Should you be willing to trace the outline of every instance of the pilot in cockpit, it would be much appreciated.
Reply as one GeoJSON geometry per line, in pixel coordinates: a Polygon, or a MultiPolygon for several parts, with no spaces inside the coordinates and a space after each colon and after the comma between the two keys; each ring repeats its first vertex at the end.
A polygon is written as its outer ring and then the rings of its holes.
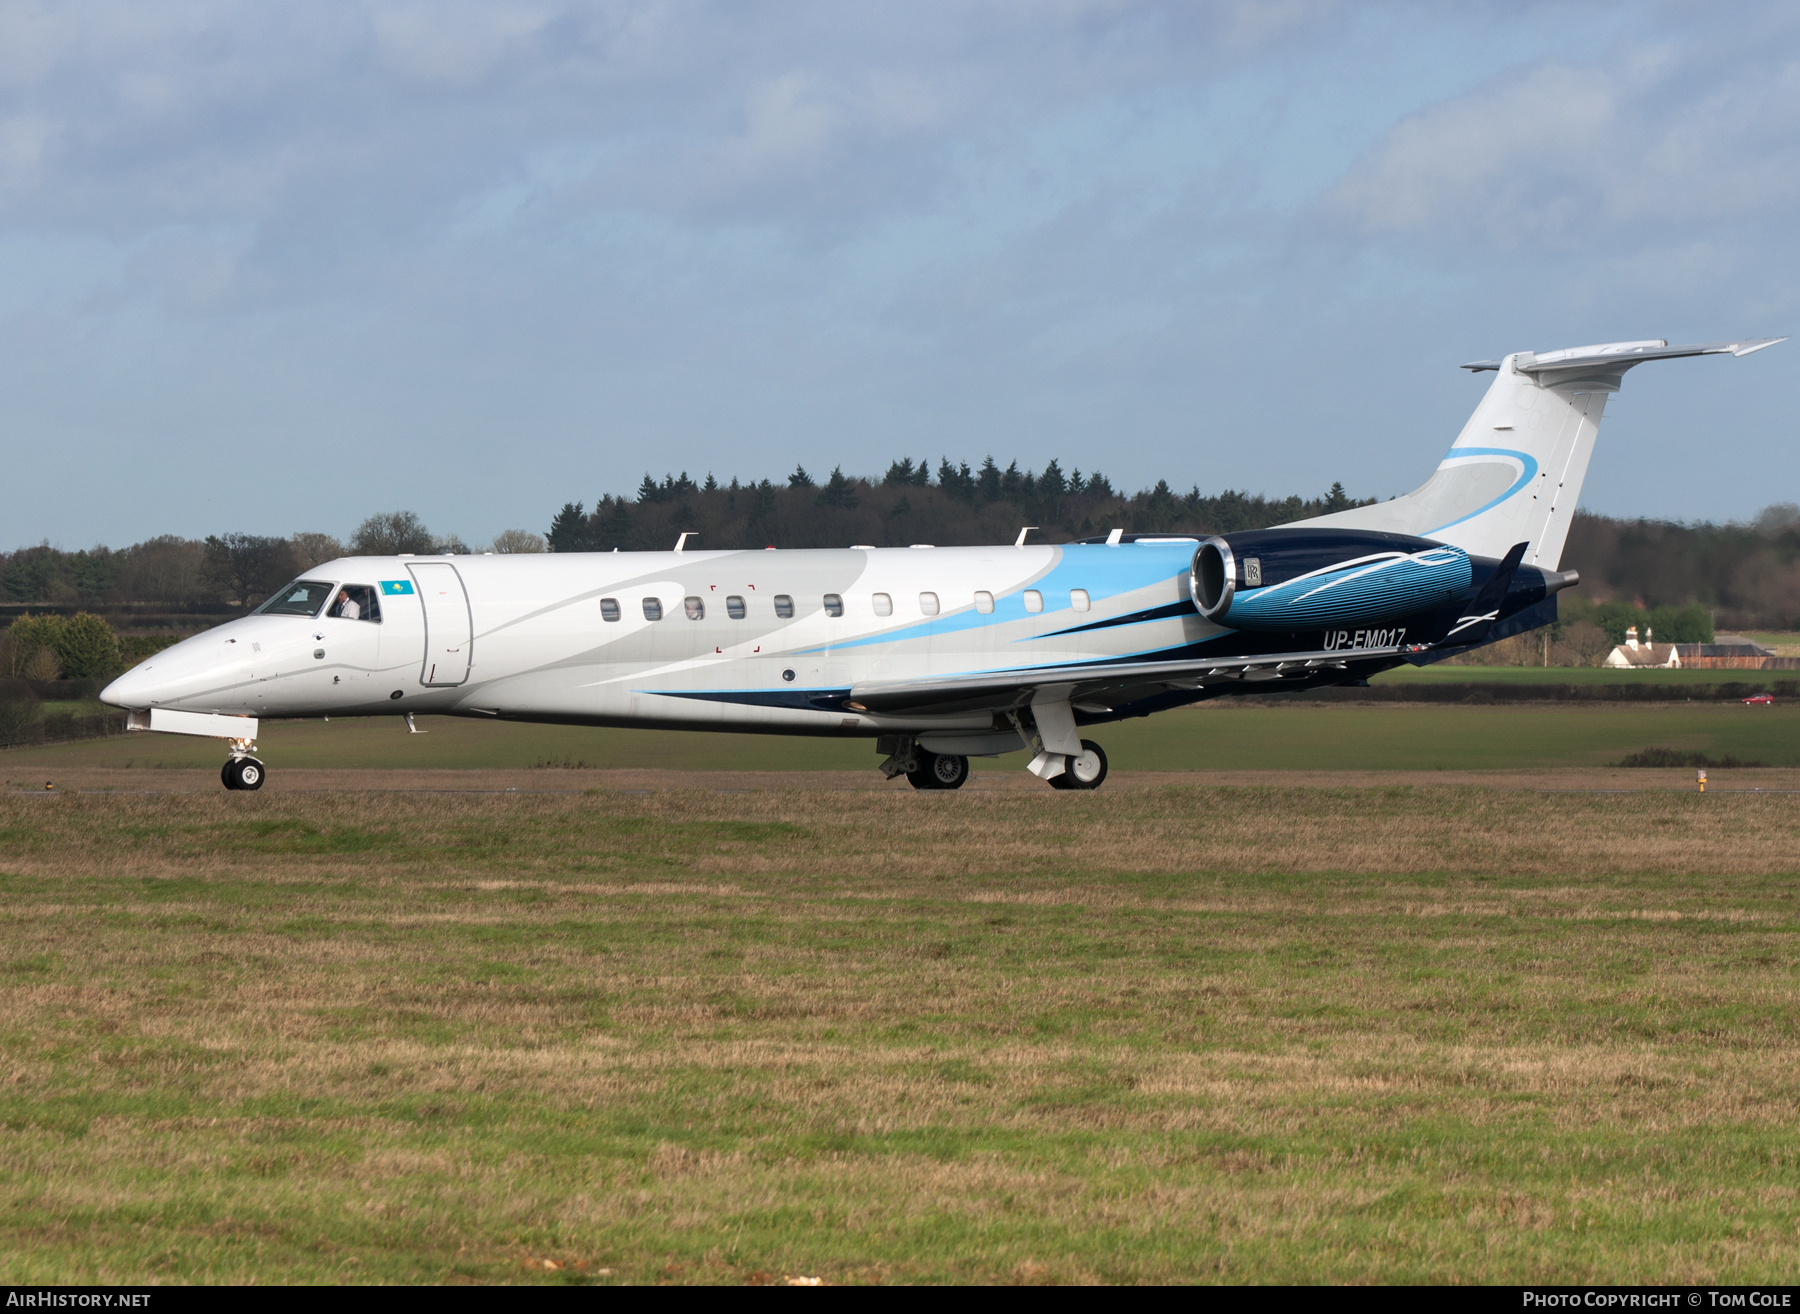
{"type": "Polygon", "coordinates": [[[353,585],[343,585],[328,610],[327,615],[334,618],[371,621],[380,621],[380,611],[372,589],[367,586],[353,585]]]}

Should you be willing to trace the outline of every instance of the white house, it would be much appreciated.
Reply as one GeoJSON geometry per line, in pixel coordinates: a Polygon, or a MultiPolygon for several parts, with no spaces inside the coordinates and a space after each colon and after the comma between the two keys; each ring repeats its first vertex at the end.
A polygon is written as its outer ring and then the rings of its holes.
{"type": "Polygon", "coordinates": [[[1646,626],[1643,644],[1639,643],[1637,628],[1633,626],[1627,629],[1625,644],[1615,647],[1603,663],[1605,667],[1622,669],[1681,668],[1681,658],[1674,644],[1655,644],[1652,640],[1653,631],[1646,626]]]}

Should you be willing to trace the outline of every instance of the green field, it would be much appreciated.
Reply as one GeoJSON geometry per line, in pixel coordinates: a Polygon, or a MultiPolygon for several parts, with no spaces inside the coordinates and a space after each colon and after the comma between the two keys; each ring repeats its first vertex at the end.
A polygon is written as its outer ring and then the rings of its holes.
{"type": "Polygon", "coordinates": [[[755,794],[0,794],[0,876],[6,931],[0,973],[0,1279],[9,1282],[783,1281],[1788,1282],[1800,1261],[1800,1074],[1800,799],[1782,795],[1559,795],[1475,788],[1235,789],[1204,780],[1096,794],[857,794],[786,790],[755,794]]]}
{"type": "Polygon", "coordinates": [[[1731,683],[1758,685],[1767,689],[1776,680],[1800,680],[1800,670],[1653,669],[1628,673],[1606,668],[1515,666],[1474,666],[1439,663],[1423,667],[1401,666],[1373,677],[1369,683],[1377,685],[1395,684],[1442,685],[1495,683],[1514,684],[1564,684],[1588,687],[1612,685],[1713,685],[1731,683]]]}
{"type": "MultiPolygon", "coordinates": [[[[1119,771],[1372,770],[1542,769],[1607,765],[1651,745],[1788,766],[1800,766],[1800,705],[1749,707],[1734,703],[1579,706],[1555,705],[1498,706],[1291,704],[1244,706],[1223,702],[1088,730],[1119,771]]],[[[423,735],[408,735],[399,719],[265,722],[259,747],[274,780],[284,768],[367,768],[390,769],[562,766],[736,770],[869,770],[879,762],[871,741],[532,726],[446,718],[420,718],[423,735]]],[[[224,760],[217,741],[135,733],[108,739],[0,753],[0,776],[17,782],[74,768],[215,767],[224,760]]],[[[1024,770],[1024,753],[976,762],[977,770],[1024,770]]]]}

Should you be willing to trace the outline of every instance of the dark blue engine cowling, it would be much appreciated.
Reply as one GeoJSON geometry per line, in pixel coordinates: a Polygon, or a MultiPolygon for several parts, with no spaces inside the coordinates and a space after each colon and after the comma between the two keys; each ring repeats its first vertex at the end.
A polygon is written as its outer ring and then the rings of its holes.
{"type": "Polygon", "coordinates": [[[1408,536],[1371,531],[1320,529],[1275,529],[1228,534],[1204,540],[1194,558],[1190,584],[1195,605],[1206,619],[1242,631],[1283,632],[1392,620],[1434,609],[1468,592],[1474,575],[1471,561],[1464,549],[1408,536]]]}

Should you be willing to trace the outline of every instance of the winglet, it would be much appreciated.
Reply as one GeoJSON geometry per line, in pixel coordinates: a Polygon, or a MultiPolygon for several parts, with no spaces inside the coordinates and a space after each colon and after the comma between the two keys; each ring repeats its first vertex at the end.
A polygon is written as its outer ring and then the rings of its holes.
{"type": "Polygon", "coordinates": [[[1458,617],[1457,623],[1431,647],[1438,648],[1450,646],[1460,647],[1477,645],[1484,641],[1491,626],[1498,618],[1500,608],[1528,546],[1527,542],[1520,542],[1510,549],[1468,609],[1467,613],[1458,617]]]}

